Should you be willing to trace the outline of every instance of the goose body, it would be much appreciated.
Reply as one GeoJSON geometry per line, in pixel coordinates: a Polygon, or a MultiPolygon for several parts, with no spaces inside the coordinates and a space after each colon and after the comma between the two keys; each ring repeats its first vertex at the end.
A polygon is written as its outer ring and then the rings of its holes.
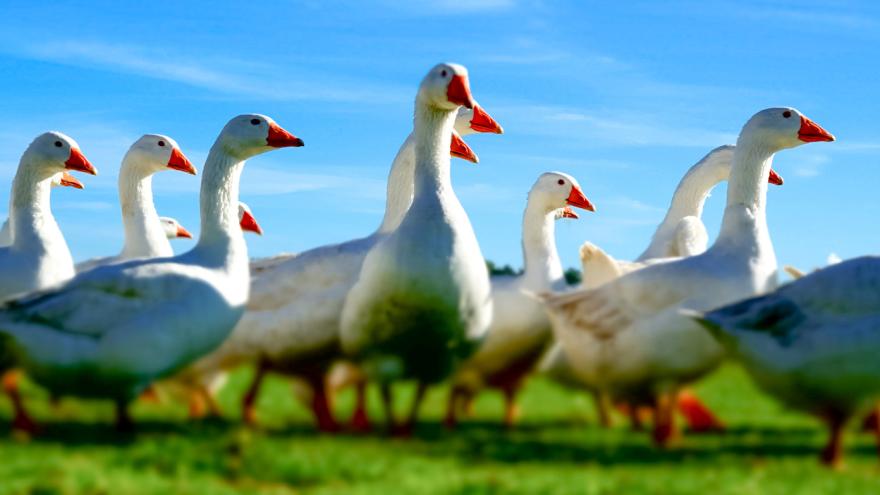
{"type": "Polygon", "coordinates": [[[724,356],[723,349],[707,331],[681,313],[682,309],[706,309],[772,290],[776,287],[776,260],[766,223],[766,189],[773,156],[777,151],[812,141],[831,141],[833,137],[794,109],[775,108],[760,111],[746,123],[738,139],[729,180],[727,204],[718,240],[706,252],[688,258],[664,260],[622,276],[596,288],[545,297],[554,331],[578,377],[598,391],[636,403],[649,402],[656,405],[655,440],[663,444],[672,437],[671,399],[681,385],[697,379],[714,369],[724,356]]]}
{"type": "Polygon", "coordinates": [[[84,272],[99,266],[139,258],[168,257],[174,254],[153,202],[152,187],[152,175],[160,171],[170,169],[184,172],[195,175],[197,171],[180,150],[177,142],[167,136],[155,134],[147,134],[138,139],[129,149],[122,160],[118,181],[118,189],[125,235],[123,248],[118,255],[87,260],[76,265],[77,272],[84,272]]]}
{"type": "MultiPolygon", "coordinates": [[[[495,315],[484,340],[475,353],[456,370],[448,405],[446,422],[450,427],[455,424],[458,398],[469,399],[483,386],[498,388],[504,392],[507,404],[505,418],[509,426],[515,419],[515,395],[525,377],[532,369],[552,339],[552,331],[549,320],[540,303],[526,294],[565,290],[566,284],[555,241],[555,220],[562,216],[563,209],[570,205],[593,211],[593,205],[586,199],[575,178],[560,172],[548,172],[540,176],[530,190],[522,222],[522,244],[524,256],[524,273],[517,276],[491,276],[492,293],[495,315]]],[[[569,210],[568,216],[578,217],[569,210]]]]}
{"type": "MultiPolygon", "coordinates": [[[[313,408],[319,428],[330,431],[337,428],[324,395],[324,373],[336,358],[341,357],[339,337],[340,316],[347,293],[356,281],[365,257],[372,247],[397,228],[412,201],[415,160],[415,140],[411,134],[400,148],[392,164],[388,179],[385,215],[379,228],[369,236],[337,244],[318,247],[298,254],[285,254],[251,261],[251,297],[245,314],[233,332],[220,348],[175,377],[177,384],[204,393],[217,388],[224,380],[225,371],[246,362],[257,362],[262,369],[243,402],[243,415],[248,422],[255,422],[254,404],[263,372],[271,371],[304,376],[315,391],[316,401],[313,408]]],[[[500,132],[500,127],[478,107],[474,110],[461,111],[455,119],[456,134],[467,135],[477,132],[500,132]]],[[[447,153],[472,160],[476,157],[459,138],[447,153]]]]}
{"type": "Polygon", "coordinates": [[[841,454],[841,429],[850,418],[871,408],[880,398],[880,269],[880,256],[865,256],[836,264],[807,275],[770,293],[707,312],[699,319],[730,351],[762,389],[792,408],[816,415],[827,422],[831,433],[829,442],[822,454],[823,461],[830,464],[839,462],[841,454]]]}
{"type": "Polygon", "coordinates": [[[60,287],[14,301],[0,311],[0,340],[30,377],[57,396],[70,395],[116,400],[119,427],[130,427],[126,404],[151,382],[176,371],[219,345],[242,315],[249,294],[247,251],[238,223],[238,194],[240,174],[247,158],[282,146],[299,146],[303,143],[279,127],[270,118],[260,115],[242,115],[233,119],[226,125],[209,153],[202,179],[201,196],[201,230],[198,244],[191,251],[174,257],[135,260],[104,266],[82,273],[60,287]]]}
{"type": "Polygon", "coordinates": [[[393,424],[390,408],[391,382],[413,378],[420,385],[404,429],[408,431],[415,421],[419,404],[427,387],[448,377],[458,364],[473,352],[491,322],[492,304],[487,268],[469,220],[451,187],[448,150],[456,112],[459,106],[474,106],[468,87],[466,68],[450,64],[439,64],[423,79],[416,101],[414,125],[415,151],[414,195],[412,204],[398,227],[374,246],[365,258],[357,281],[347,295],[341,319],[341,342],[346,352],[365,364],[367,374],[382,385],[388,419],[393,424]]]}

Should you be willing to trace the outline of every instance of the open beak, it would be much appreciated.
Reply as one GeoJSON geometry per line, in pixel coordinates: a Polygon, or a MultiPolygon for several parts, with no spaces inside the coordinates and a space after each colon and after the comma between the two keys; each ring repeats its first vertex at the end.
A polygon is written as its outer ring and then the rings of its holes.
{"type": "Polygon", "coordinates": [[[65,161],[65,168],[71,170],[78,171],[93,175],[97,175],[97,171],[78,148],[71,148],[69,157],[67,161],[65,161]]]}
{"type": "Polygon", "coordinates": [[[170,158],[168,162],[167,167],[171,169],[176,170],[194,175],[198,174],[196,169],[187,158],[178,148],[174,147],[172,150],[170,158]]]}
{"type": "Polygon", "coordinates": [[[783,185],[784,181],[782,177],[776,172],[772,169],[771,169],[769,173],[769,177],[768,182],[771,184],[780,186],[783,185]]]}
{"type": "Polygon", "coordinates": [[[569,206],[565,206],[563,209],[562,213],[562,217],[565,218],[578,219],[579,217],[569,206]]]}
{"type": "Polygon", "coordinates": [[[834,141],[835,137],[820,126],[805,116],[801,115],[801,125],[798,133],[798,137],[801,141],[808,142],[827,142],[834,141]]]}
{"type": "Polygon", "coordinates": [[[503,128],[487,113],[478,105],[474,105],[473,110],[473,117],[470,122],[470,126],[474,131],[484,133],[490,133],[503,134],[503,128]]]}
{"type": "Polygon", "coordinates": [[[63,172],[60,182],[60,185],[66,187],[72,187],[78,189],[84,189],[84,185],[70,174],[66,172],[63,172]]]}
{"type": "Polygon", "coordinates": [[[240,221],[240,226],[243,231],[252,232],[258,235],[262,235],[263,231],[252,214],[247,211],[243,211],[240,221]]]}
{"type": "Polygon", "coordinates": [[[453,132],[451,141],[450,152],[451,156],[458,158],[464,159],[473,163],[478,163],[479,161],[478,157],[462,138],[457,134],[453,132]]]}
{"type": "Polygon", "coordinates": [[[192,234],[182,226],[178,225],[176,236],[178,238],[189,238],[189,239],[193,238],[192,234]]]}
{"type": "Polygon", "coordinates": [[[449,83],[447,90],[447,97],[448,101],[454,104],[465,106],[467,108],[474,108],[475,104],[472,97],[467,76],[459,75],[454,75],[449,83]]]}
{"type": "Polygon", "coordinates": [[[277,148],[288,147],[299,147],[304,146],[304,142],[279,126],[274,123],[270,123],[268,134],[266,140],[268,146],[277,148]]]}
{"type": "Polygon", "coordinates": [[[566,201],[568,205],[574,206],[588,211],[595,212],[595,208],[591,202],[590,202],[579,188],[573,185],[569,196],[566,201]]]}

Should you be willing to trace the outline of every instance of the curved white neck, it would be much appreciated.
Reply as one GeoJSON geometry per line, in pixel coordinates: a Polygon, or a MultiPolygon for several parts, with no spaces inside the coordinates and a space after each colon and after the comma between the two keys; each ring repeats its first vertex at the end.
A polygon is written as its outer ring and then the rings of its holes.
{"type": "Polygon", "coordinates": [[[522,243],[524,259],[524,275],[525,285],[534,290],[548,289],[554,284],[563,278],[563,271],[561,262],[558,255],[555,236],[556,210],[549,211],[534,201],[529,201],[525,210],[522,224],[523,232],[522,243]]]}
{"type": "Polygon", "coordinates": [[[68,247],[51,211],[50,205],[51,175],[46,176],[23,163],[15,175],[12,186],[9,217],[14,248],[39,253],[50,253],[54,256],[69,258],[72,267],[72,259],[68,247]]]}
{"type": "Polygon", "coordinates": [[[415,150],[415,138],[412,132],[401,146],[393,162],[387,179],[386,204],[383,220],[377,232],[386,233],[393,231],[398,227],[409,208],[412,202],[414,186],[415,150]]]}
{"type": "Polygon", "coordinates": [[[414,127],[415,147],[414,196],[421,199],[430,198],[440,199],[452,193],[450,173],[450,156],[451,134],[456,114],[456,110],[443,110],[417,101],[415,112],[415,123],[414,127]]]}
{"type": "Polygon", "coordinates": [[[247,249],[239,223],[238,216],[239,188],[240,177],[245,161],[228,154],[218,141],[210,150],[203,172],[200,197],[201,230],[199,240],[192,252],[198,259],[199,264],[206,267],[223,269],[228,271],[239,270],[243,267],[246,273],[248,264],[247,249]]]}
{"type": "Polygon", "coordinates": [[[125,258],[160,257],[171,256],[173,252],[170,244],[159,221],[159,217],[154,205],[152,191],[152,172],[143,164],[137,163],[135,159],[127,155],[123,162],[120,172],[118,186],[125,236],[124,244],[120,257],[125,258]]]}
{"type": "Polygon", "coordinates": [[[725,174],[720,167],[706,166],[702,162],[692,166],[679,183],[674,193],[669,207],[663,220],[658,226],[649,245],[636,260],[643,260],[668,256],[669,244],[676,228],[682,219],[689,216],[701,218],[705,203],[712,189],[725,178],[725,174]]]}
{"type": "Polygon", "coordinates": [[[734,155],[728,186],[727,202],[719,236],[716,245],[768,245],[772,253],[766,219],[766,200],[769,174],[775,150],[758,140],[744,134],[738,141],[734,155]]]}

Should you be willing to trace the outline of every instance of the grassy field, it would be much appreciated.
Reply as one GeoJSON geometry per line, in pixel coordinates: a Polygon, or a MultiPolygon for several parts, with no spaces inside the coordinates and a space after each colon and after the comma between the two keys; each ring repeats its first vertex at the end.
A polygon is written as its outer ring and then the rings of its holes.
{"type": "MultiPolygon", "coordinates": [[[[630,433],[620,417],[616,427],[606,431],[596,426],[590,400],[542,380],[532,380],[522,396],[523,421],[515,431],[506,431],[497,423],[501,415],[501,398],[492,392],[481,395],[475,417],[451,434],[440,425],[446,390],[435,390],[428,396],[423,423],[411,440],[388,439],[379,434],[323,436],[314,433],[306,411],[293,399],[289,386],[279,378],[270,379],[258,405],[263,427],[252,431],[239,424],[235,402],[251,374],[247,369],[237,373],[220,398],[229,420],[187,423],[185,406],[177,404],[138,404],[134,411],[140,432],[131,438],[120,438],[111,430],[111,405],[65,400],[57,411],[50,411],[40,390],[26,387],[27,400],[44,426],[43,434],[32,440],[12,438],[8,431],[9,408],[4,400],[0,412],[3,430],[0,441],[0,495],[89,493],[118,494],[231,494],[235,493],[306,494],[396,494],[409,493],[504,494],[657,493],[731,494],[880,493],[880,469],[872,436],[850,432],[845,467],[834,473],[818,466],[816,452],[824,440],[824,433],[813,419],[782,411],[776,404],[758,393],[740,370],[729,366],[700,385],[697,391],[729,423],[730,431],[723,435],[685,436],[672,451],[659,451],[652,448],[646,435],[630,433]]],[[[352,398],[348,392],[339,399],[339,417],[350,414],[352,398]]],[[[378,396],[371,396],[374,418],[378,418],[378,396]]]]}

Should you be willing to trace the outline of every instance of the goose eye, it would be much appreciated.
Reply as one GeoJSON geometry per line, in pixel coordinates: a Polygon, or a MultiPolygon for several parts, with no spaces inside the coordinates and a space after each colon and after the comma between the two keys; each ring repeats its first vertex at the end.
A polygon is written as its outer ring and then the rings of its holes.
{"type": "Polygon", "coordinates": [[[250,123],[255,126],[260,124],[260,120],[255,118],[253,119],[251,119],[250,123]]]}
{"type": "Polygon", "coordinates": [[[445,69],[441,71],[441,76],[445,78],[448,74],[447,69],[446,71],[445,69]]]}
{"type": "Polygon", "coordinates": [[[59,147],[59,148],[63,146],[61,141],[55,141],[54,144],[55,147],[59,147]]]}
{"type": "Polygon", "coordinates": [[[158,146],[163,147],[165,146],[165,142],[162,140],[158,141],[158,146]]]}
{"type": "Polygon", "coordinates": [[[566,182],[562,179],[559,179],[557,183],[560,185],[564,185],[565,183],[566,182]]]}
{"type": "Polygon", "coordinates": [[[782,113],[783,117],[787,119],[788,118],[790,118],[792,114],[791,111],[789,111],[787,110],[782,113]]]}

